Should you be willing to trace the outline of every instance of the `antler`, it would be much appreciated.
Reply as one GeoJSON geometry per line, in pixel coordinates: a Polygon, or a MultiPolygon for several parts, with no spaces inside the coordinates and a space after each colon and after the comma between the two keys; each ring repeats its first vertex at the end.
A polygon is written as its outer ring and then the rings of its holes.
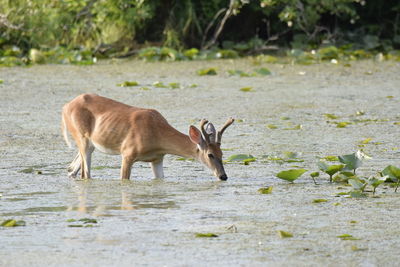
{"type": "Polygon", "coordinates": [[[224,125],[218,132],[217,137],[217,143],[220,144],[221,144],[221,141],[222,135],[226,129],[227,128],[234,122],[234,119],[233,118],[229,118],[224,125]]]}
{"type": "Polygon", "coordinates": [[[211,143],[210,142],[210,134],[207,133],[205,129],[205,124],[209,123],[208,122],[208,120],[204,119],[203,119],[200,121],[200,125],[201,131],[207,144],[211,143]]]}

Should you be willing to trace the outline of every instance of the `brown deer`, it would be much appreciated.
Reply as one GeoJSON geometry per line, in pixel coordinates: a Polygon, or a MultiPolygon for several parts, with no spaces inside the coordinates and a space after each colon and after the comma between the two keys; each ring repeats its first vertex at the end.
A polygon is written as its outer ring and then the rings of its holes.
{"type": "Polygon", "coordinates": [[[95,148],[106,154],[121,154],[122,160],[120,175],[122,179],[129,179],[133,163],[139,161],[150,162],[155,178],[163,178],[163,159],[165,154],[173,154],[188,158],[193,158],[201,162],[213,171],[214,175],[221,180],[228,180],[222,162],[221,140],[223,132],[235,121],[231,117],[217,133],[213,125],[206,120],[201,120],[200,125],[201,131],[194,126],[190,126],[188,136],[173,128],[159,112],[153,109],[147,109],[130,106],[95,94],[82,94],[65,105],[62,114],[62,131],[66,142],[70,148],[67,130],[76,142],[79,152],[68,168],[69,176],[74,178],[81,169],[81,178],[90,178],[91,155],[95,148]]]}

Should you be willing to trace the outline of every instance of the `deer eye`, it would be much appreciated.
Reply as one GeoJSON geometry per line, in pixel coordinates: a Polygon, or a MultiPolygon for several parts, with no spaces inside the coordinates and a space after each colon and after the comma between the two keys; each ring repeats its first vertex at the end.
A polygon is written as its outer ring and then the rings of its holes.
{"type": "Polygon", "coordinates": [[[212,154],[208,154],[208,157],[212,159],[214,158],[214,155],[212,154]]]}

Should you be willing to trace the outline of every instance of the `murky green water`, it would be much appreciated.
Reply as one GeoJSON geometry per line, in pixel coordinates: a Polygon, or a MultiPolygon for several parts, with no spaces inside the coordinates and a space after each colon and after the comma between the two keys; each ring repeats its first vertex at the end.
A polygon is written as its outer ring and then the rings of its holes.
{"type": "Polygon", "coordinates": [[[55,65],[0,69],[0,97],[0,221],[12,218],[26,221],[26,227],[0,228],[0,266],[134,266],[143,265],[170,266],[205,265],[285,266],[396,266],[400,247],[400,231],[398,225],[400,217],[400,195],[387,186],[378,187],[377,198],[355,199],[336,197],[337,193],[350,190],[340,185],[327,183],[328,177],[322,176],[319,186],[315,186],[307,173],[292,185],[273,177],[277,172],[297,166],[316,172],[317,157],[347,154],[357,151],[362,140],[373,138],[363,149],[374,157],[357,171],[367,177],[389,164],[400,166],[399,137],[400,105],[400,63],[363,61],[352,63],[351,67],[329,64],[308,66],[264,65],[272,70],[272,75],[263,77],[230,77],[226,70],[237,69],[249,72],[256,68],[249,60],[226,61],[160,63],[145,63],[134,61],[106,62],[94,66],[84,67],[55,65]],[[199,163],[178,160],[172,156],[167,157],[165,164],[166,179],[153,179],[150,167],[144,163],[134,164],[131,181],[119,181],[119,157],[95,153],[93,159],[93,179],[89,181],[72,180],[67,177],[66,168],[76,152],[67,148],[60,135],[60,114],[63,104],[82,92],[94,92],[133,105],[156,108],[179,130],[186,132],[189,124],[205,117],[220,126],[230,115],[239,119],[224,135],[225,156],[248,152],[260,159],[250,165],[226,164],[229,181],[220,183],[199,163]],[[273,161],[261,160],[263,155],[279,155],[285,151],[299,152],[304,162],[279,164],[273,161]],[[202,67],[217,67],[218,76],[200,77],[194,73],[202,67]],[[353,122],[345,128],[339,128],[322,114],[332,113],[340,117],[337,121],[353,122]],[[98,221],[90,227],[69,227],[81,223],[70,220],[93,217],[98,221]],[[127,88],[115,86],[123,81],[136,81],[151,90],[141,90],[137,87],[127,88]],[[182,84],[180,89],[156,88],[151,86],[156,81],[182,84]],[[269,185],[274,187],[271,195],[261,195],[256,190],[269,185]],[[290,231],[295,237],[282,240],[277,234],[278,230],[290,231]],[[336,237],[343,234],[350,234],[361,240],[343,241],[336,237]],[[196,238],[195,233],[216,233],[217,238],[196,238]],[[313,204],[315,198],[324,198],[329,202],[313,204]],[[253,87],[253,92],[241,92],[241,87],[253,87]],[[275,125],[278,129],[268,129],[267,124],[275,125]],[[364,111],[365,115],[357,115],[357,111],[364,111]]]}

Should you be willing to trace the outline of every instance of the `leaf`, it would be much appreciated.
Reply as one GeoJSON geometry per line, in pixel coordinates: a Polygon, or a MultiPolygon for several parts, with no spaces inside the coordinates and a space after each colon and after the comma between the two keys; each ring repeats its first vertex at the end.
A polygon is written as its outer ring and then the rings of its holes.
{"type": "Polygon", "coordinates": [[[218,237],[218,235],[213,233],[196,233],[195,236],[199,238],[214,238],[218,237]]]}
{"type": "Polygon", "coordinates": [[[153,86],[157,88],[166,88],[167,86],[161,82],[157,81],[153,83],[153,86]]]}
{"type": "Polygon", "coordinates": [[[363,140],[359,143],[363,144],[367,144],[371,142],[369,141],[372,141],[372,138],[367,138],[363,140]]]}
{"type": "Polygon", "coordinates": [[[280,238],[292,238],[293,236],[293,234],[289,232],[285,231],[279,230],[277,232],[280,238]]]}
{"type": "Polygon", "coordinates": [[[350,197],[353,198],[366,198],[367,196],[366,194],[360,191],[350,191],[349,194],[350,197]]]}
{"type": "Polygon", "coordinates": [[[392,165],[388,165],[381,173],[383,174],[381,175],[387,176],[394,182],[395,182],[400,180],[400,168],[398,168],[392,165]]]}
{"type": "Polygon", "coordinates": [[[349,234],[343,234],[336,237],[340,238],[342,240],[361,240],[358,238],[356,238],[349,234]]]}
{"type": "Polygon", "coordinates": [[[246,92],[250,92],[253,91],[253,87],[242,87],[244,88],[240,88],[240,91],[246,92]]]}
{"type": "Polygon", "coordinates": [[[344,170],[354,170],[354,171],[361,166],[362,166],[362,162],[355,152],[352,154],[339,156],[338,158],[340,162],[344,163],[346,165],[344,170]]]}
{"type": "Polygon", "coordinates": [[[340,128],[344,128],[348,126],[348,125],[352,123],[348,122],[337,122],[336,124],[337,126],[335,127],[340,128]]]}
{"type": "Polygon", "coordinates": [[[366,183],[362,183],[364,182],[357,178],[352,178],[348,180],[348,182],[354,189],[363,191],[366,185],[366,183]]]}
{"type": "Polygon", "coordinates": [[[138,82],[134,81],[126,81],[124,82],[116,85],[122,87],[127,87],[138,86],[139,84],[138,82]]]}
{"type": "Polygon", "coordinates": [[[329,165],[322,161],[321,161],[317,164],[321,171],[325,172],[326,173],[330,176],[332,176],[339,171],[343,169],[345,165],[341,164],[335,165],[329,165]]]}
{"type": "Polygon", "coordinates": [[[290,182],[296,181],[295,180],[297,179],[308,170],[302,169],[290,169],[292,170],[282,171],[275,175],[279,178],[290,182]]]}
{"type": "Polygon", "coordinates": [[[316,203],[321,203],[328,202],[328,200],[326,199],[315,199],[311,202],[316,203]]]}
{"type": "Polygon", "coordinates": [[[309,175],[313,178],[319,177],[320,173],[318,172],[313,172],[309,175]]]}
{"type": "Polygon", "coordinates": [[[176,82],[172,82],[168,84],[170,88],[175,89],[181,88],[180,87],[180,83],[176,82]]]}
{"type": "Polygon", "coordinates": [[[338,119],[338,116],[337,116],[333,114],[328,113],[324,114],[326,118],[331,119],[338,119]]]}
{"type": "Polygon", "coordinates": [[[4,80],[0,79],[0,84],[3,84],[4,82],[4,80]]]}
{"type": "Polygon", "coordinates": [[[269,186],[265,188],[262,188],[258,189],[258,192],[262,194],[271,194],[272,192],[273,186],[269,186]]]}
{"type": "Polygon", "coordinates": [[[272,129],[277,129],[278,127],[277,126],[272,124],[270,124],[266,125],[267,128],[272,129]]]}
{"type": "Polygon", "coordinates": [[[271,73],[271,71],[269,69],[265,68],[258,68],[260,69],[256,69],[255,72],[263,76],[270,75],[271,73]]]}
{"type": "Polygon", "coordinates": [[[5,227],[13,227],[24,226],[26,225],[25,221],[12,219],[10,219],[3,221],[0,225],[0,226],[5,227]]]}
{"type": "Polygon", "coordinates": [[[201,69],[197,71],[197,74],[201,76],[210,75],[217,75],[217,72],[215,68],[204,68],[206,69],[201,69]]]}
{"type": "Polygon", "coordinates": [[[336,156],[327,156],[322,159],[325,159],[327,161],[331,161],[331,162],[335,161],[339,161],[338,157],[336,156]]]}
{"type": "Polygon", "coordinates": [[[253,156],[249,154],[236,154],[231,156],[226,160],[229,162],[239,162],[237,161],[246,162],[252,162],[256,160],[257,159],[253,156]]]}
{"type": "Polygon", "coordinates": [[[84,218],[77,220],[84,223],[84,224],[91,223],[97,223],[97,220],[95,219],[87,218],[84,218]]]}

